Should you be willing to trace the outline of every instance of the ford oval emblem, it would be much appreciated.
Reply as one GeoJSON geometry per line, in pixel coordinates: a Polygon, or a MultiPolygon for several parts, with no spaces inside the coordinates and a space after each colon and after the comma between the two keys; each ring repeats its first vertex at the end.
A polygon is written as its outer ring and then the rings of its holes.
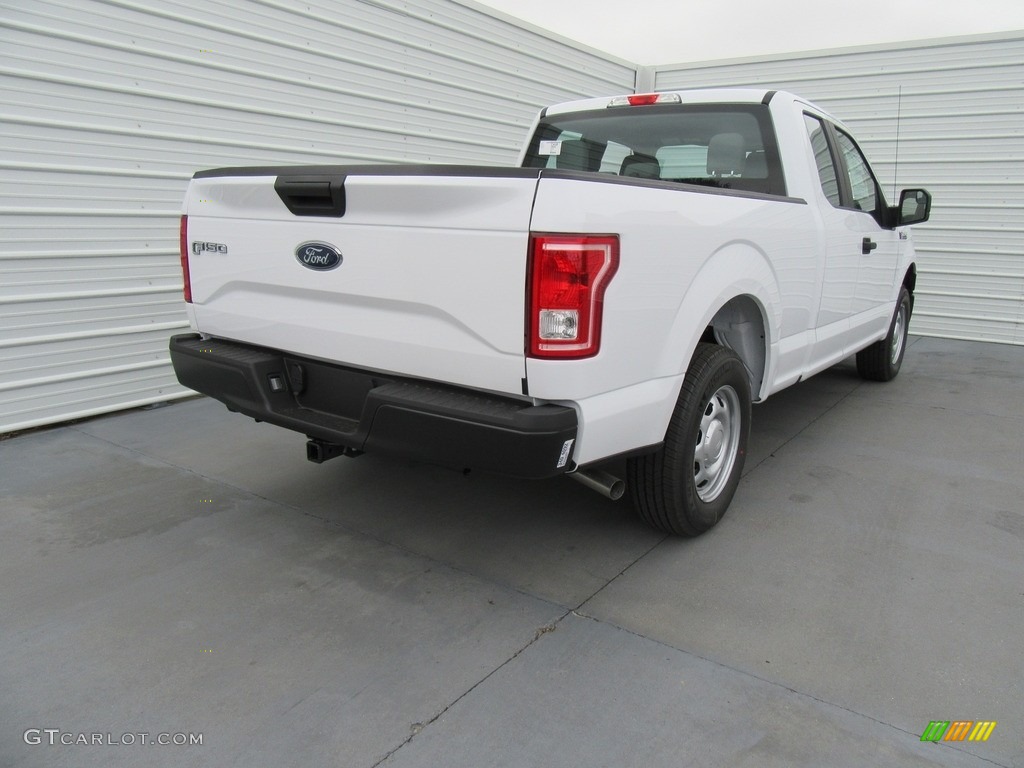
{"type": "Polygon", "coordinates": [[[339,266],[343,259],[340,251],[330,244],[316,241],[302,243],[296,248],[295,255],[300,264],[310,269],[321,271],[331,270],[339,266]]]}

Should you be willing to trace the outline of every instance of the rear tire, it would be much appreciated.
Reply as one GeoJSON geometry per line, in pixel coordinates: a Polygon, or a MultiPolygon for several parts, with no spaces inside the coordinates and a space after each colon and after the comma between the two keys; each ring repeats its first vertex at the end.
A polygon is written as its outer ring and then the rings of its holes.
{"type": "Polygon", "coordinates": [[[909,291],[904,285],[901,289],[887,336],[857,353],[856,360],[859,375],[866,380],[886,382],[894,379],[899,372],[905,354],[912,303],[909,291]]]}
{"type": "Polygon", "coordinates": [[[733,351],[714,344],[700,343],[688,368],[662,447],[654,453],[630,459],[627,466],[627,482],[635,510],[644,521],[658,529],[682,536],[695,536],[713,527],[725,513],[738,485],[745,458],[750,425],[751,403],[749,383],[743,363],[733,351]]]}

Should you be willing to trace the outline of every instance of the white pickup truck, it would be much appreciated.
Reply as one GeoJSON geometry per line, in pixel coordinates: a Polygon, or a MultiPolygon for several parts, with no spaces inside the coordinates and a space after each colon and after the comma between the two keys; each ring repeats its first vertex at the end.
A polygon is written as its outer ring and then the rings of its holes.
{"type": "Polygon", "coordinates": [[[589,99],[548,107],[536,119],[517,167],[353,166],[227,168],[196,173],[190,184],[181,222],[181,257],[188,314],[195,333],[172,337],[170,353],[180,383],[224,402],[231,410],[305,434],[311,461],[375,451],[450,466],[538,479],[568,473],[614,498],[628,489],[638,514],[653,526],[681,535],[697,535],[721,519],[740,480],[750,425],[752,404],[855,353],[861,375],[883,381],[895,377],[903,359],[917,273],[908,226],[928,219],[932,197],[923,189],[905,190],[892,208],[849,130],[825,111],[787,92],[730,89],[672,92],[589,99]],[[625,481],[606,471],[611,459],[626,467],[625,481]]]}

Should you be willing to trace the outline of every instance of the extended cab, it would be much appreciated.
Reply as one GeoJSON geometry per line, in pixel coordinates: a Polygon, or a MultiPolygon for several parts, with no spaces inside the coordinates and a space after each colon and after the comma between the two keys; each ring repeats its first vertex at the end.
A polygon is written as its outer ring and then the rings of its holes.
{"type": "Polygon", "coordinates": [[[171,358],[181,384],[223,401],[229,409],[303,433],[311,461],[371,451],[539,479],[569,473],[615,498],[624,484],[601,468],[612,458],[626,458],[626,485],[640,517],[663,530],[693,536],[717,523],[739,483],[750,425],[752,404],[855,353],[861,375],[884,382],[898,374],[904,353],[917,273],[908,226],[928,219],[932,197],[922,189],[905,190],[891,208],[851,132],[830,114],[791,94],[764,90],[703,90],[591,99],[552,106],[539,113],[516,167],[354,166],[239,168],[197,172],[189,187],[181,223],[181,260],[192,333],[171,339],[171,358]]]}

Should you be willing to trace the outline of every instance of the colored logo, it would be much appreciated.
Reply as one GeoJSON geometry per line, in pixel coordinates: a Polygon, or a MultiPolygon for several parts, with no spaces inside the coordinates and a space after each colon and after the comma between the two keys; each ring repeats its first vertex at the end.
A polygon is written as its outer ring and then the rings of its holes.
{"type": "Polygon", "coordinates": [[[988,740],[997,724],[997,721],[931,721],[921,737],[921,741],[932,742],[959,742],[968,741],[983,742],[988,740]]]}
{"type": "Polygon", "coordinates": [[[327,243],[319,242],[306,242],[297,247],[295,255],[300,264],[314,270],[323,271],[337,268],[342,262],[342,255],[337,249],[327,243]]]}

